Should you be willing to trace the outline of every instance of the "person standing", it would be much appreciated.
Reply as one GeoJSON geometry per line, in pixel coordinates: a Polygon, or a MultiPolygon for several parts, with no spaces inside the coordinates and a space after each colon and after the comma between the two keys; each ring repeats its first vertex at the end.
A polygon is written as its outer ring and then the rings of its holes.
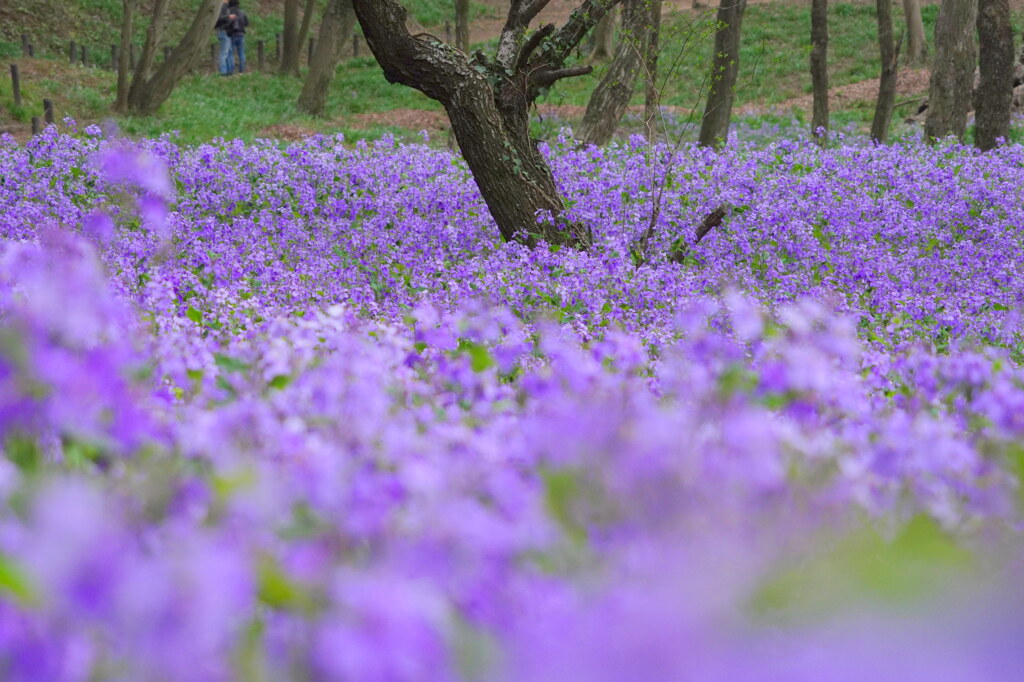
{"type": "MultiPolygon", "coordinates": [[[[229,23],[227,29],[227,33],[231,44],[230,52],[237,52],[238,57],[239,73],[244,73],[245,69],[245,48],[244,41],[246,29],[250,23],[245,12],[240,8],[239,4],[240,0],[228,0],[229,23]]],[[[229,71],[230,74],[233,70],[233,62],[232,67],[229,71]]]]}
{"type": "Polygon", "coordinates": [[[232,53],[232,43],[228,33],[229,24],[231,23],[229,5],[229,0],[222,0],[220,12],[215,24],[215,29],[219,45],[219,52],[218,65],[220,74],[224,76],[230,75],[234,69],[234,65],[232,53]]]}

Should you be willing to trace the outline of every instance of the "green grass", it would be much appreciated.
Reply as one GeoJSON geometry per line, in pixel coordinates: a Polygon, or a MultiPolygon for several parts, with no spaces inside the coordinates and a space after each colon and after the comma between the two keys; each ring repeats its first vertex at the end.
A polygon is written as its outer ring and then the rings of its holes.
{"type": "MultiPolygon", "coordinates": [[[[366,130],[353,129],[351,116],[402,109],[442,110],[440,106],[411,88],[388,84],[373,58],[365,56],[341,62],[328,98],[326,119],[314,119],[297,112],[295,105],[302,81],[264,73],[251,73],[226,79],[207,72],[187,77],[155,117],[119,119],[122,129],[132,135],[151,136],[170,130],[180,131],[182,141],[193,144],[217,137],[252,139],[274,124],[292,124],[306,130],[328,133],[342,131],[352,138],[369,137],[398,129],[381,122],[366,130]]],[[[744,22],[736,107],[754,103],[768,107],[808,93],[809,9],[801,5],[783,3],[749,5],[744,22]]],[[[114,98],[114,74],[102,70],[66,67],[59,59],[51,62],[51,77],[35,79],[23,77],[24,106],[15,111],[6,74],[0,76],[0,120],[27,121],[31,115],[40,115],[42,97],[52,97],[57,104],[57,117],[69,116],[85,123],[109,118],[109,104],[114,98]]],[[[668,18],[663,27],[661,61],[662,103],[695,110],[699,120],[701,83],[708,71],[713,41],[714,11],[700,13],[680,12],[668,18]]],[[[879,66],[874,5],[844,3],[831,5],[829,62],[832,87],[878,77],[879,66]]],[[[546,103],[585,105],[601,74],[600,69],[592,75],[560,82],[545,98],[546,103]]],[[[451,10],[451,0],[407,0],[407,4],[424,27],[443,22],[451,10]]],[[[845,110],[833,112],[833,127],[866,123],[872,116],[871,103],[855,103],[845,110]]],[[[273,24],[268,20],[247,38],[250,71],[256,68],[256,39],[265,32],[271,37],[267,50],[268,61],[273,55],[273,24]]],[[[83,0],[98,14],[111,11],[121,0],[83,0]]],[[[932,36],[938,7],[929,4],[923,14],[927,35],[932,36]]],[[[550,133],[560,122],[554,119],[538,125],[539,132],[550,133]]],[[[0,41],[0,55],[21,47],[9,41],[0,41]]],[[[1024,22],[1020,13],[1014,15],[1015,33],[1024,22]]],[[[902,30],[901,12],[897,12],[897,32],[902,30]]],[[[635,103],[642,102],[642,86],[635,95],[635,103]]],[[[487,9],[478,3],[474,7],[477,14],[487,9]]],[[[906,112],[898,111],[896,121],[906,112]]]]}

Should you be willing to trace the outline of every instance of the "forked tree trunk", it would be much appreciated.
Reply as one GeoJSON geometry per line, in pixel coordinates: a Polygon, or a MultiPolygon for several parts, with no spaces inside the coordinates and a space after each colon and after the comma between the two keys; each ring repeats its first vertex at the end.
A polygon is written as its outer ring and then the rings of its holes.
{"type": "Polygon", "coordinates": [[[1006,139],[1009,134],[1011,105],[1013,96],[1014,64],[1014,48],[1008,0],[979,0],[977,27],[979,42],[979,60],[980,80],[976,101],[975,145],[984,152],[996,146],[998,138],[1006,139]]]}
{"type": "Polygon", "coordinates": [[[354,26],[355,18],[351,0],[330,0],[324,14],[309,70],[301,93],[298,100],[298,108],[317,117],[323,115],[328,91],[341,55],[341,49],[354,26]]]}
{"type": "Polygon", "coordinates": [[[879,83],[879,92],[871,128],[871,139],[877,143],[884,143],[887,138],[895,101],[898,67],[898,47],[894,42],[892,16],[892,0],[876,0],[876,11],[881,62],[881,73],[879,83]]]}
{"type": "Polygon", "coordinates": [[[203,0],[188,31],[171,53],[168,59],[161,64],[152,77],[137,85],[133,84],[127,107],[132,114],[147,115],[154,113],[170,95],[178,83],[205,50],[214,26],[221,2],[217,0],[203,0]]]}
{"type": "Polygon", "coordinates": [[[638,74],[644,58],[649,16],[644,0],[622,0],[623,23],[615,56],[590,98],[581,125],[581,139],[584,144],[605,145],[610,141],[634,93],[638,74]]]}
{"type": "Polygon", "coordinates": [[[395,0],[353,0],[355,12],[367,41],[388,81],[414,87],[444,105],[462,153],[504,240],[518,240],[530,245],[541,239],[553,244],[584,246],[590,242],[589,229],[564,218],[565,208],[550,169],[529,133],[529,108],[543,90],[562,78],[589,73],[590,67],[565,67],[565,62],[583,37],[618,0],[583,0],[561,28],[548,24],[526,38],[528,24],[546,4],[547,0],[512,0],[494,59],[481,54],[471,57],[427,36],[411,36],[405,26],[406,10],[395,0]]]}
{"type": "Polygon", "coordinates": [[[128,93],[130,85],[130,54],[133,26],[135,0],[122,0],[123,11],[118,62],[116,99],[113,107],[115,111],[123,113],[127,111],[128,101],[128,93]]]}
{"type": "Polygon", "coordinates": [[[140,57],[137,62],[128,95],[129,102],[135,100],[138,96],[138,91],[149,78],[166,22],[166,12],[170,0],[156,0],[153,4],[151,19],[146,32],[146,37],[140,57]]]}
{"type": "Polygon", "coordinates": [[[917,64],[923,63],[927,55],[927,45],[919,0],[903,0],[903,7],[908,37],[908,46],[907,59],[910,63],[917,64]]]}
{"type": "Polygon", "coordinates": [[[615,32],[616,18],[616,13],[614,8],[606,14],[596,26],[594,30],[594,44],[593,49],[588,57],[588,61],[592,63],[606,61],[612,58],[615,32]]]}
{"type": "Polygon", "coordinates": [[[470,0],[455,0],[455,43],[457,48],[468,54],[470,42],[469,39],[469,18],[470,0]]]}
{"type": "Polygon", "coordinates": [[[649,24],[645,49],[645,111],[644,118],[648,141],[652,143],[657,139],[658,117],[658,111],[660,99],[657,82],[661,17],[663,4],[662,0],[646,0],[649,11],[649,24]]]}
{"type": "Polygon", "coordinates": [[[299,0],[285,0],[283,17],[281,56],[277,72],[282,75],[298,75],[300,50],[299,35],[299,0]]]}
{"type": "Polygon", "coordinates": [[[699,145],[718,148],[727,140],[738,72],[741,23],[747,0],[721,0],[717,15],[718,25],[715,35],[711,85],[699,135],[699,145]]]}
{"type": "Polygon", "coordinates": [[[929,103],[925,125],[925,137],[929,142],[952,134],[962,141],[965,133],[967,114],[971,107],[975,59],[975,42],[974,34],[977,10],[977,0],[942,0],[935,30],[935,55],[929,90],[929,103]]]}
{"type": "Polygon", "coordinates": [[[827,66],[828,26],[828,0],[812,0],[811,11],[811,39],[810,68],[812,84],[812,117],[811,126],[812,136],[823,146],[827,143],[829,122],[829,86],[827,66]]]}

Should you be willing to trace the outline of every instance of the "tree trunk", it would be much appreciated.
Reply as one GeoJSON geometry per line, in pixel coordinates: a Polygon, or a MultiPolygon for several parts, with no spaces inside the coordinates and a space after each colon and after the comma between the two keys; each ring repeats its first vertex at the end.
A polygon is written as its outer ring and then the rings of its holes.
{"type": "Polygon", "coordinates": [[[298,16],[299,6],[299,0],[285,0],[283,22],[281,56],[278,71],[280,75],[299,75],[299,60],[302,46],[299,42],[299,20],[298,16]]]}
{"type": "Polygon", "coordinates": [[[565,208],[550,169],[529,133],[529,108],[542,91],[562,78],[589,73],[592,67],[565,67],[565,63],[582,38],[618,0],[583,0],[560,29],[549,23],[526,38],[526,29],[548,0],[512,0],[498,44],[496,57],[464,54],[427,36],[411,36],[405,26],[406,10],[395,0],[353,0],[355,12],[365,37],[387,80],[415,88],[444,105],[463,155],[503,239],[532,245],[542,239],[551,244],[585,246],[591,241],[588,228],[565,220],[565,208]]]}
{"type": "Polygon", "coordinates": [[[594,45],[593,49],[588,57],[588,61],[592,63],[606,61],[612,58],[616,20],[616,13],[614,9],[607,13],[596,26],[594,30],[594,45]]]}
{"type": "Polygon", "coordinates": [[[986,151],[996,146],[998,138],[1006,139],[1009,134],[1011,105],[1013,96],[1014,66],[1014,48],[1008,0],[978,0],[977,28],[979,41],[979,60],[980,80],[976,101],[975,145],[980,149],[986,151]]]}
{"type": "Polygon", "coordinates": [[[151,78],[133,88],[127,107],[132,114],[147,115],[154,113],[170,95],[180,80],[189,70],[196,59],[200,58],[205,51],[219,12],[220,0],[203,0],[188,31],[171,53],[168,59],[163,62],[151,78]]]}
{"type": "Polygon", "coordinates": [[[927,45],[919,0],[903,0],[903,7],[908,36],[908,49],[907,58],[909,63],[916,64],[924,63],[927,53],[927,45]]]}
{"type": "Polygon", "coordinates": [[[715,34],[714,55],[711,78],[711,85],[699,135],[699,145],[719,148],[727,139],[738,71],[741,23],[747,0],[721,0],[717,15],[718,27],[715,34]]]}
{"type": "Polygon", "coordinates": [[[137,62],[128,94],[128,101],[136,100],[138,89],[149,79],[166,21],[166,12],[170,0],[155,0],[152,10],[151,20],[146,32],[146,36],[141,55],[137,62]]]}
{"type": "Polygon", "coordinates": [[[967,114],[970,109],[975,65],[975,54],[974,29],[976,24],[977,0],[942,0],[935,30],[935,55],[929,90],[929,103],[925,127],[925,137],[930,142],[953,134],[963,142],[967,114]]]}
{"type": "Polygon", "coordinates": [[[296,47],[298,52],[298,56],[296,60],[296,71],[295,75],[298,75],[298,68],[303,48],[306,43],[311,28],[311,24],[316,8],[316,0],[307,0],[306,4],[304,8],[303,16],[296,42],[296,47]]]}
{"type": "Polygon", "coordinates": [[[657,121],[660,97],[658,89],[657,78],[661,19],[663,0],[646,0],[649,8],[649,26],[645,50],[645,111],[644,118],[648,141],[653,143],[657,137],[657,121]]]}
{"type": "Polygon", "coordinates": [[[355,22],[355,17],[351,0],[330,0],[323,17],[311,64],[298,100],[298,108],[315,116],[323,115],[327,94],[346,40],[351,33],[355,22]]]}
{"type": "Polygon", "coordinates": [[[649,13],[645,5],[647,0],[622,0],[623,25],[615,56],[589,100],[581,125],[581,138],[584,144],[605,145],[610,141],[634,93],[638,72],[643,61],[649,21],[649,13]]]}
{"type": "Polygon", "coordinates": [[[879,92],[871,128],[871,139],[877,143],[884,143],[887,137],[895,101],[898,67],[898,47],[894,42],[892,15],[892,0],[876,0],[876,10],[878,29],[878,36],[881,60],[881,72],[879,84],[879,92]]]}
{"type": "Polygon", "coordinates": [[[812,136],[823,146],[827,143],[829,122],[829,90],[827,64],[828,26],[828,0],[812,0],[811,11],[811,39],[810,68],[812,84],[812,119],[811,126],[812,136]]]}
{"type": "Polygon", "coordinates": [[[455,43],[457,48],[468,54],[470,49],[469,30],[469,18],[470,0],[455,0],[455,43]]]}
{"type": "Polygon", "coordinates": [[[121,113],[127,112],[128,99],[131,43],[132,37],[135,0],[123,0],[123,10],[120,43],[118,59],[117,88],[114,110],[121,113]]]}

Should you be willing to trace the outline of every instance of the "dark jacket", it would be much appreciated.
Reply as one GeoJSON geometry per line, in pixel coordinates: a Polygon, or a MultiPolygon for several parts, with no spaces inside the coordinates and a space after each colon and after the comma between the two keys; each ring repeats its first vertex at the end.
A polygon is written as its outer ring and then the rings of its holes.
{"type": "Polygon", "coordinates": [[[214,27],[216,31],[227,31],[231,21],[228,17],[232,12],[227,3],[222,3],[219,14],[214,27]]]}
{"type": "Polygon", "coordinates": [[[236,15],[235,20],[230,20],[226,29],[229,36],[244,34],[249,24],[248,16],[237,6],[230,9],[230,13],[236,15]]]}

